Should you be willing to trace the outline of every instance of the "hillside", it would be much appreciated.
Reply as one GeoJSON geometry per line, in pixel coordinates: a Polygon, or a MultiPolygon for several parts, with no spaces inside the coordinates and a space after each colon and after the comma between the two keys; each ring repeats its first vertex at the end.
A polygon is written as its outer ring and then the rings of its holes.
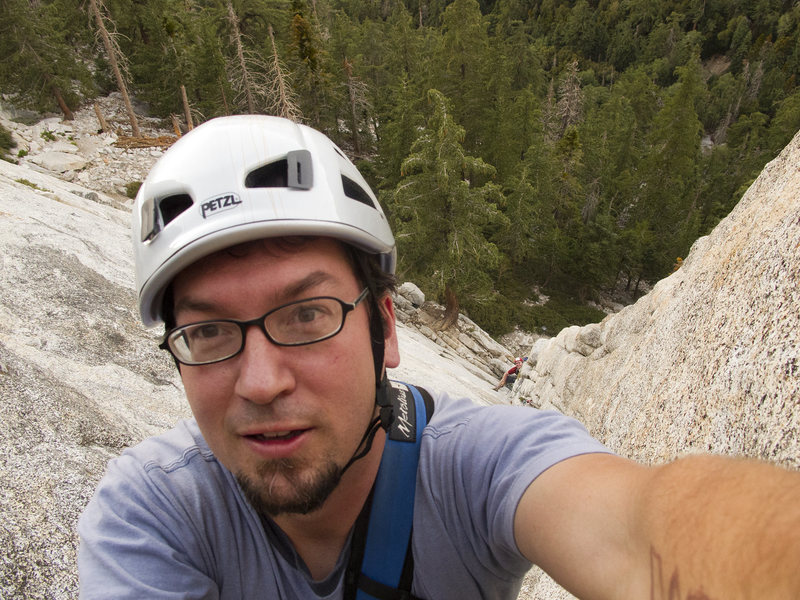
{"type": "MultiPolygon", "coordinates": [[[[169,359],[155,347],[159,333],[142,329],[136,314],[129,232],[130,201],[119,193],[161,153],[157,148],[128,149],[115,145],[116,135],[98,135],[90,116],[79,114],[69,129],[57,119],[21,129],[18,135],[43,141],[18,166],[0,160],[0,316],[0,486],[0,546],[0,598],[74,598],[77,591],[75,522],[110,458],[143,437],[162,431],[188,413],[179,379],[169,359]],[[68,169],[57,175],[42,163],[48,151],[74,155],[84,163],[80,170],[68,169]],[[52,132],[53,141],[40,136],[44,128],[52,132]]],[[[800,279],[800,136],[769,164],[732,213],[710,235],[698,241],[681,268],[635,304],[593,326],[570,328],[535,343],[512,400],[561,410],[585,421],[592,432],[617,452],[649,463],[697,450],[764,457],[798,469],[800,452],[800,336],[798,283],[800,279]]],[[[453,331],[435,332],[429,327],[440,308],[425,302],[419,307],[398,295],[402,363],[392,376],[471,396],[486,404],[508,399],[490,389],[511,354],[462,317],[453,331]]],[[[534,571],[519,598],[567,598],[564,592],[534,571]]]]}

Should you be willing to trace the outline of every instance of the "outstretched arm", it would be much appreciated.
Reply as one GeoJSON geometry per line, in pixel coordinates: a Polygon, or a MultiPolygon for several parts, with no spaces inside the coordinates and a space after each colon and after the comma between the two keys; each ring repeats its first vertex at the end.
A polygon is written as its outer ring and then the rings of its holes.
{"type": "Polygon", "coordinates": [[[731,600],[739,598],[777,599],[800,598],[800,474],[762,462],[710,456],[688,457],[660,467],[649,468],[615,456],[591,454],[569,459],[552,467],[531,484],[521,500],[515,520],[515,534],[520,550],[579,598],[620,598],[662,600],[731,600]]]}

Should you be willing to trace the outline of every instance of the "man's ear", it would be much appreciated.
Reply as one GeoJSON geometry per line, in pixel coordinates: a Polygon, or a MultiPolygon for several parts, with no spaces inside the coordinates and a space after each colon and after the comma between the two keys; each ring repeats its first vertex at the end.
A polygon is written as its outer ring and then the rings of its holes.
{"type": "Polygon", "coordinates": [[[390,294],[385,294],[378,303],[382,318],[385,344],[384,349],[384,368],[393,368],[398,366],[400,362],[399,347],[396,328],[396,316],[394,310],[393,302],[390,294]]]}

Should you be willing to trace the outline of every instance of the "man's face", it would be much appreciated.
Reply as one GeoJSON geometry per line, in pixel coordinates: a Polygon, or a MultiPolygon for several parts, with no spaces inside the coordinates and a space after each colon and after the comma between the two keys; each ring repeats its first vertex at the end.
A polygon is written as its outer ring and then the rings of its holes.
{"type": "MultiPolygon", "coordinates": [[[[181,374],[191,408],[208,445],[220,461],[235,474],[256,506],[272,514],[313,510],[324,500],[338,481],[340,471],[355,452],[374,412],[375,378],[369,331],[368,298],[349,314],[338,336],[307,346],[279,347],[271,343],[256,326],[248,329],[243,353],[220,363],[200,366],[181,366],[181,374]]],[[[184,270],[174,281],[175,318],[178,325],[218,318],[253,319],[284,303],[314,296],[332,296],[351,303],[363,291],[339,242],[320,237],[287,249],[268,241],[247,245],[242,253],[217,253],[184,270]]],[[[389,317],[385,363],[389,367],[399,364],[391,301],[384,297],[380,306],[389,317]]]]}

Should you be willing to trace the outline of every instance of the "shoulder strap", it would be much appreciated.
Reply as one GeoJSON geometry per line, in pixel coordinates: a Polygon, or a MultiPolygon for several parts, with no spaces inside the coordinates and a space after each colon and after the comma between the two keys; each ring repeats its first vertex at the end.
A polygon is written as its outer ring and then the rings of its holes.
{"type": "Polygon", "coordinates": [[[416,479],[422,431],[433,413],[433,400],[426,390],[392,380],[389,384],[393,417],[389,426],[378,475],[371,494],[354,532],[350,560],[345,581],[345,598],[360,600],[415,600],[410,593],[413,576],[413,558],[411,550],[411,540],[416,479]]]}

